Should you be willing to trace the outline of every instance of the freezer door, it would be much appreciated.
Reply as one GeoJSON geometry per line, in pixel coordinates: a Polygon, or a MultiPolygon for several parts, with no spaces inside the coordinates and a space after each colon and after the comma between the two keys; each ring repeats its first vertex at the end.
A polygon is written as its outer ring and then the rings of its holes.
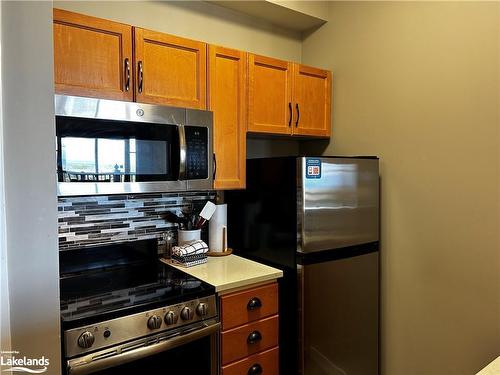
{"type": "Polygon", "coordinates": [[[331,261],[298,267],[299,297],[299,375],[379,375],[379,291],[378,252],[372,252],[367,254],[331,261]]]}
{"type": "Polygon", "coordinates": [[[307,253],[338,248],[379,241],[379,163],[377,158],[312,158],[305,157],[297,159],[298,177],[297,188],[298,208],[297,212],[298,234],[297,251],[307,253]]]}

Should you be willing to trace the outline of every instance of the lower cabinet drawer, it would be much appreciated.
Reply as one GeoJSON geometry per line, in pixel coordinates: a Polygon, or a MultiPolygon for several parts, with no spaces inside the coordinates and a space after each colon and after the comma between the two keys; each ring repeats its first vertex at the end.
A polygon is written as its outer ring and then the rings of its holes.
{"type": "Polygon", "coordinates": [[[239,361],[223,367],[222,370],[222,375],[279,375],[279,354],[278,346],[260,353],[243,359],[239,361]]]}
{"type": "Polygon", "coordinates": [[[224,365],[262,351],[269,349],[278,345],[278,315],[273,316],[226,331],[222,332],[221,337],[222,361],[222,365],[224,365]]]}

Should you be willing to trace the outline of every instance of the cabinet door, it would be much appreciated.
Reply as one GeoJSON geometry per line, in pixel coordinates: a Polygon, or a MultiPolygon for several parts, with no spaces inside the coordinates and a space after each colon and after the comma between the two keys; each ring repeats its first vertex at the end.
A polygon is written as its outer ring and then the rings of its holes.
{"type": "Polygon", "coordinates": [[[331,130],[330,126],[331,118],[331,72],[298,64],[294,65],[294,103],[293,134],[299,135],[329,137],[331,130]]]}
{"type": "Polygon", "coordinates": [[[248,131],[258,133],[287,134],[291,134],[292,108],[292,82],[291,63],[267,57],[249,54],[249,97],[248,120],[248,131]]]}
{"type": "Polygon", "coordinates": [[[135,27],[136,92],[136,102],[159,104],[200,109],[206,109],[206,43],[195,41],[135,27]]]}
{"type": "Polygon", "coordinates": [[[213,111],[214,119],[214,150],[216,158],[216,172],[214,185],[215,189],[236,189],[245,187],[246,178],[245,174],[246,156],[246,84],[247,54],[244,52],[216,46],[209,46],[209,110],[213,111]]]}
{"type": "Polygon", "coordinates": [[[64,94],[133,101],[133,80],[131,76],[132,66],[132,27],[128,25],[74,13],[54,8],[53,15],[54,62],[55,91],[59,94],[64,94]]]}

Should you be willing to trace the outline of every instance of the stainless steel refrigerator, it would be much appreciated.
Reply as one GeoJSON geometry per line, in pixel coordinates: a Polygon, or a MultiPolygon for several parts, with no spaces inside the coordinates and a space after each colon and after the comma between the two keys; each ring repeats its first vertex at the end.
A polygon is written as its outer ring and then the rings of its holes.
{"type": "Polygon", "coordinates": [[[247,190],[226,192],[225,198],[228,205],[228,230],[229,244],[239,255],[280,268],[284,271],[284,278],[279,280],[280,316],[280,374],[331,375],[379,375],[379,161],[377,157],[285,157],[247,160],[247,190]]]}

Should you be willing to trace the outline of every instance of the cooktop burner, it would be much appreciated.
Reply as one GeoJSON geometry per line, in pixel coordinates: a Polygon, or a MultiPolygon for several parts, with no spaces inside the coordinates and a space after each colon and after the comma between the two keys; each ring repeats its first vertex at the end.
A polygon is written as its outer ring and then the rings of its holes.
{"type": "Polygon", "coordinates": [[[181,302],[210,295],[215,293],[215,287],[161,262],[152,263],[91,272],[79,273],[63,277],[60,281],[61,301],[61,318],[64,329],[90,324],[107,319],[111,319],[134,313],[181,302]]]}

